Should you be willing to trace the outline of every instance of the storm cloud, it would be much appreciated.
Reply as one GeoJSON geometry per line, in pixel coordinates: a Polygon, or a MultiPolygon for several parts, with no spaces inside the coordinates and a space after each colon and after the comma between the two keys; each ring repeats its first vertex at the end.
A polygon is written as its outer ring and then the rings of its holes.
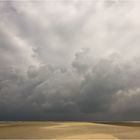
{"type": "Polygon", "coordinates": [[[140,47],[139,49],[140,41],[140,20],[139,16],[140,12],[140,2],[133,0],[92,0],[88,1],[78,0],[67,0],[31,1],[0,1],[0,112],[0,120],[139,120],[140,116],[140,72],[140,47]]]}

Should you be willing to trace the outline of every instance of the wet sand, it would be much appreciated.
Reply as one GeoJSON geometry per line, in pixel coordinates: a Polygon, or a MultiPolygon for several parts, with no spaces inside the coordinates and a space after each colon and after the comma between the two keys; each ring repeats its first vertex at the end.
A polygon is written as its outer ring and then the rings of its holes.
{"type": "Polygon", "coordinates": [[[139,122],[133,123],[128,123],[130,122],[124,123],[104,123],[80,122],[1,122],[0,125],[0,139],[91,139],[95,140],[102,139],[108,140],[109,139],[117,140],[121,139],[140,139],[140,124],[139,122]]]}

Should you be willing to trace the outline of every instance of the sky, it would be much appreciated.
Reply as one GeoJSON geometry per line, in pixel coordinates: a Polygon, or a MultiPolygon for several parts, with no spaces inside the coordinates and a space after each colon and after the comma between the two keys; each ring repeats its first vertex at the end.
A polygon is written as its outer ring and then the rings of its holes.
{"type": "Polygon", "coordinates": [[[88,121],[102,120],[115,121],[126,121],[130,120],[136,121],[140,120],[140,36],[140,0],[40,0],[21,0],[23,1],[14,0],[0,1],[0,120],[65,120],[88,121]]]}

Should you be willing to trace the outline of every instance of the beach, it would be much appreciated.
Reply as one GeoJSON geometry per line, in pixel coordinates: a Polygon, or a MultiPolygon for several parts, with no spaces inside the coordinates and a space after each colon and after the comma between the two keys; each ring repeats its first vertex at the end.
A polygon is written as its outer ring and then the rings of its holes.
{"type": "Polygon", "coordinates": [[[0,139],[94,139],[111,139],[115,140],[130,139],[140,139],[140,125],[137,121],[137,123],[128,123],[130,122],[124,123],[118,123],[120,122],[114,123],[105,123],[101,122],[97,123],[91,122],[49,122],[45,121],[47,122],[4,122],[0,123],[0,139]]]}

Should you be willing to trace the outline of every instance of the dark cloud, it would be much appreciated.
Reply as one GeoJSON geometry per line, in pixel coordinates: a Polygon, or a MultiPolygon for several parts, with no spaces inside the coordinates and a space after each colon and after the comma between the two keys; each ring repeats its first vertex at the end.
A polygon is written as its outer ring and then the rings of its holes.
{"type": "Polygon", "coordinates": [[[31,1],[27,2],[0,2],[0,16],[2,20],[0,22],[0,111],[0,120],[87,120],[138,120],[140,116],[139,106],[140,90],[139,88],[140,84],[139,48],[138,47],[140,43],[138,39],[139,33],[138,29],[139,25],[138,12],[139,14],[139,5],[134,1],[132,6],[129,1],[120,5],[121,1],[109,0],[111,1],[91,1],[87,3],[80,1],[67,2],[61,1],[60,3],[43,1],[37,4],[31,1]],[[116,6],[118,10],[116,11],[116,6]]]}

